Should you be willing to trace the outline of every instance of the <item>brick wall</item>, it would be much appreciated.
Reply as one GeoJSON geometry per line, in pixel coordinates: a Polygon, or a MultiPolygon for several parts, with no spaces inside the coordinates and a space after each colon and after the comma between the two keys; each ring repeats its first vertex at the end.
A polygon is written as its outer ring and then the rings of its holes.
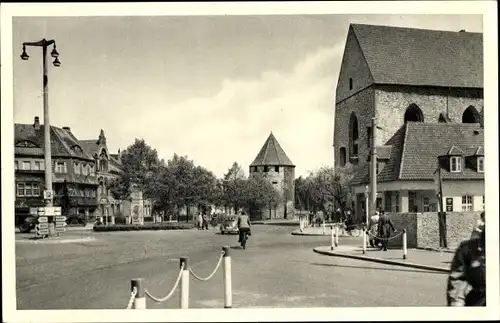
{"type": "MultiPolygon", "coordinates": [[[[401,232],[405,227],[407,231],[407,248],[440,248],[440,242],[438,216],[436,212],[427,212],[425,213],[394,213],[390,214],[392,220],[396,229],[401,232]]],[[[470,238],[472,230],[476,222],[480,217],[480,212],[446,212],[447,238],[448,248],[454,249],[463,241],[470,238]]],[[[389,241],[389,246],[394,248],[398,247],[402,247],[402,234],[398,237],[389,241]]]]}

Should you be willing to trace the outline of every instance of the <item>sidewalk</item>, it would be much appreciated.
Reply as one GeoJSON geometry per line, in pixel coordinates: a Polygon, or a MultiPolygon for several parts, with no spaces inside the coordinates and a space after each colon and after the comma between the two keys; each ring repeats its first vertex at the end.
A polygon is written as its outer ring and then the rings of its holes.
{"type": "Polygon", "coordinates": [[[292,226],[299,226],[299,220],[297,219],[290,219],[292,220],[284,219],[269,219],[271,220],[251,221],[252,226],[253,225],[273,225],[292,226]]]}
{"type": "Polygon", "coordinates": [[[406,267],[410,267],[414,268],[448,273],[451,261],[453,257],[453,253],[445,252],[428,251],[417,249],[407,249],[407,259],[403,259],[403,253],[402,249],[390,249],[386,252],[373,248],[367,248],[365,256],[363,253],[362,246],[354,246],[340,245],[331,250],[330,246],[317,247],[313,249],[314,252],[325,255],[331,256],[348,258],[406,267]]]}
{"type": "MultiPolygon", "coordinates": [[[[299,228],[295,230],[291,233],[292,235],[313,236],[330,236],[331,234],[332,228],[331,230],[331,225],[327,225],[326,224],[325,229],[323,234],[323,228],[321,227],[308,227],[304,228],[302,232],[301,232],[299,228]]],[[[341,231],[340,229],[340,232],[339,237],[349,236],[341,231]]]]}

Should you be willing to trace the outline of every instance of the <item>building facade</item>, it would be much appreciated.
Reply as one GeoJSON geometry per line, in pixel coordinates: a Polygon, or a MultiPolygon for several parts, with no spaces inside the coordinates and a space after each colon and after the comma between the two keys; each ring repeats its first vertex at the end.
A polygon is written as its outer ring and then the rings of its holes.
{"type": "MultiPolygon", "coordinates": [[[[51,125],[52,176],[54,197],[53,201],[55,206],[61,206],[63,214],[70,216],[84,216],[94,212],[97,207],[97,184],[96,167],[94,159],[83,150],[81,144],[68,127],[58,128],[51,125]]],[[[15,206],[17,214],[28,214],[30,207],[44,206],[43,192],[46,188],[45,183],[44,138],[44,125],[40,124],[39,117],[34,117],[34,124],[15,124],[15,174],[16,196],[15,206]]]]}
{"type": "MultiPolygon", "coordinates": [[[[288,157],[273,134],[272,131],[255,159],[251,164],[249,168],[250,176],[257,173],[261,173],[275,187],[282,197],[282,202],[276,207],[271,207],[261,211],[260,217],[269,219],[294,217],[295,211],[294,204],[295,196],[295,190],[294,186],[295,174],[295,166],[288,157]]],[[[253,216],[258,218],[258,215],[253,216]]]]}
{"type": "Polygon", "coordinates": [[[481,129],[483,113],[483,62],[482,33],[456,32],[352,24],[349,28],[336,91],[334,138],[334,166],[342,167],[349,163],[358,166],[353,188],[356,192],[356,215],[364,214],[364,191],[369,182],[369,169],[372,129],[372,118],[376,117],[377,125],[375,143],[377,150],[378,208],[397,209],[403,212],[408,209],[415,209],[420,212],[437,208],[434,189],[433,172],[439,167],[446,171],[447,155],[443,152],[456,145],[461,151],[460,160],[464,163],[460,172],[455,170],[450,178],[444,171],[443,186],[445,200],[454,204],[448,208],[462,211],[462,198],[468,210],[471,199],[475,202],[473,209],[481,208],[484,194],[484,175],[479,171],[472,172],[471,160],[481,160],[482,156],[472,154],[471,149],[478,150],[483,144],[484,136],[481,129]],[[426,162],[429,167],[411,176],[403,172],[426,162]],[[463,140],[470,143],[471,148],[463,146],[463,140]],[[426,139],[427,147],[419,146],[426,139]],[[415,147],[422,149],[415,155],[415,147]]]}
{"type": "Polygon", "coordinates": [[[100,218],[103,222],[115,224],[115,217],[120,215],[126,217],[128,223],[136,222],[137,223],[143,223],[145,217],[151,217],[151,201],[143,199],[142,193],[136,187],[132,187],[130,196],[122,200],[116,199],[110,190],[111,183],[119,178],[123,173],[121,161],[121,152],[119,149],[117,154],[111,154],[108,149],[104,131],[101,129],[98,139],[80,140],[82,146],[88,155],[92,156],[95,162],[96,168],[96,175],[98,184],[97,191],[97,207],[93,215],[96,218],[100,218]]]}

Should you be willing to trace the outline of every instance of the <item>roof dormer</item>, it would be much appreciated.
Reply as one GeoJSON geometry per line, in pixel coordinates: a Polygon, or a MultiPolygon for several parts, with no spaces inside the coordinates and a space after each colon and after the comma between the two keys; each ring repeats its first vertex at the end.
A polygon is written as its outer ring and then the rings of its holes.
{"type": "Polygon", "coordinates": [[[439,157],[440,168],[441,167],[452,173],[458,173],[462,172],[464,165],[464,157],[463,159],[465,153],[458,147],[453,145],[445,150],[439,157]]]}

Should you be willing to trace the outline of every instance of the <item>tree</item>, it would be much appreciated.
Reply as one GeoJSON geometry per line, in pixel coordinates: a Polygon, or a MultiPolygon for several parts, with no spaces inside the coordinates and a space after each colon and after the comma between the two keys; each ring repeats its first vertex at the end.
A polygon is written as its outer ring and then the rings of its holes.
{"type": "Polygon", "coordinates": [[[134,184],[142,191],[145,198],[153,199],[157,199],[156,192],[157,182],[160,164],[160,161],[156,150],[152,149],[143,139],[136,139],[134,143],[124,150],[121,156],[121,161],[123,173],[119,178],[110,185],[110,189],[114,196],[119,199],[123,199],[129,196],[131,185],[134,184]]]}
{"type": "Polygon", "coordinates": [[[222,202],[225,207],[232,207],[236,210],[245,205],[246,201],[245,197],[246,191],[246,182],[247,180],[244,172],[237,162],[234,162],[232,166],[228,170],[228,172],[224,174],[222,181],[222,202]]]}

